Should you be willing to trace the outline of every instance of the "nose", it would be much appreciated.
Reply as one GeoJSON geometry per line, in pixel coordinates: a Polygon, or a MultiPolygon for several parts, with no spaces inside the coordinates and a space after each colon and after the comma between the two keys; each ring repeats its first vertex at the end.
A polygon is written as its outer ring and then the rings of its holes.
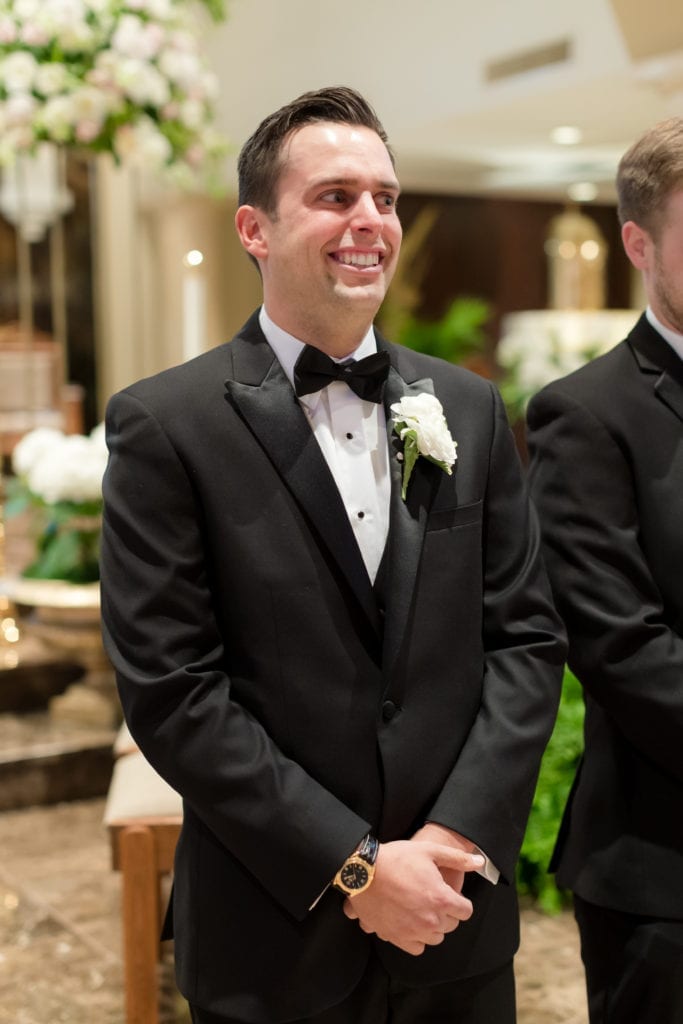
{"type": "Polygon", "coordinates": [[[367,191],[360,194],[354,208],[353,213],[352,224],[353,230],[376,234],[378,233],[381,225],[381,217],[374,198],[371,192],[367,191]]]}

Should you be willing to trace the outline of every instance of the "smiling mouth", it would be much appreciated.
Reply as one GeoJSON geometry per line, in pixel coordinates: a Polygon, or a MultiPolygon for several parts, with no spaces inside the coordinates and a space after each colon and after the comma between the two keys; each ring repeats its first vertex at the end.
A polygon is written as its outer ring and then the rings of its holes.
{"type": "Polygon", "coordinates": [[[332,254],[332,258],[337,262],[345,266],[366,267],[377,267],[382,261],[382,255],[378,252],[342,252],[332,254]]]}

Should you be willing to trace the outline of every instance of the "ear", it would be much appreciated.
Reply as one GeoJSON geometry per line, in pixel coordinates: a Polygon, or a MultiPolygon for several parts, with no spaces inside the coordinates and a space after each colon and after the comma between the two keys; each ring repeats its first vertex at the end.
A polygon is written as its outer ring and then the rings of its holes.
{"type": "Polygon", "coordinates": [[[626,221],[622,227],[621,235],[624,248],[627,256],[635,268],[639,270],[649,269],[649,255],[654,244],[650,234],[633,221],[626,221]]]}
{"type": "Polygon", "coordinates": [[[235,225],[241,244],[249,254],[257,260],[264,259],[267,255],[268,248],[266,235],[264,231],[264,222],[267,218],[263,211],[256,207],[248,205],[238,207],[235,217],[235,225]]]}

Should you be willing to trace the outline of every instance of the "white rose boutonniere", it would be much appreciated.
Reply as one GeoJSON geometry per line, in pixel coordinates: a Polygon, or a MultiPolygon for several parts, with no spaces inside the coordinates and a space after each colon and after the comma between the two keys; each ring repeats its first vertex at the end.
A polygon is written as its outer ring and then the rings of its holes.
{"type": "Polygon", "coordinates": [[[404,443],[404,460],[402,490],[402,499],[406,498],[407,487],[417,458],[421,455],[438,466],[450,475],[456,458],[456,444],[451,435],[443,411],[442,405],[434,395],[425,392],[415,396],[407,396],[390,406],[393,416],[394,430],[404,443]]]}

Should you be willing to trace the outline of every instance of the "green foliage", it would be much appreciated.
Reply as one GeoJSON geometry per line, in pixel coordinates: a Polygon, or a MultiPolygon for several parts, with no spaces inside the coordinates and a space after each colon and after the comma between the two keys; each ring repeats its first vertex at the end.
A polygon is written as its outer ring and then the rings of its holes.
{"type": "Polygon", "coordinates": [[[404,317],[396,338],[398,342],[412,349],[456,363],[460,363],[483,349],[486,339],[483,328],[490,314],[490,305],[481,298],[460,296],[453,301],[442,318],[436,321],[426,321],[409,314],[404,317]]]}
{"type": "Polygon", "coordinates": [[[7,481],[5,511],[8,518],[29,511],[35,528],[35,558],[22,572],[23,577],[35,579],[56,579],[78,584],[94,582],[99,579],[99,553],[102,506],[102,500],[75,502],[65,500],[49,504],[31,492],[18,477],[7,481]]]}
{"type": "Polygon", "coordinates": [[[219,22],[224,21],[227,15],[225,0],[202,0],[215,22],[219,22]]]}
{"type": "Polygon", "coordinates": [[[544,911],[555,914],[563,907],[564,898],[547,869],[559,828],[561,818],[577,765],[583,749],[583,728],[584,705],[581,685],[567,667],[564,676],[562,697],[555,727],[544,755],[517,871],[517,888],[520,893],[533,896],[544,911]]]}

